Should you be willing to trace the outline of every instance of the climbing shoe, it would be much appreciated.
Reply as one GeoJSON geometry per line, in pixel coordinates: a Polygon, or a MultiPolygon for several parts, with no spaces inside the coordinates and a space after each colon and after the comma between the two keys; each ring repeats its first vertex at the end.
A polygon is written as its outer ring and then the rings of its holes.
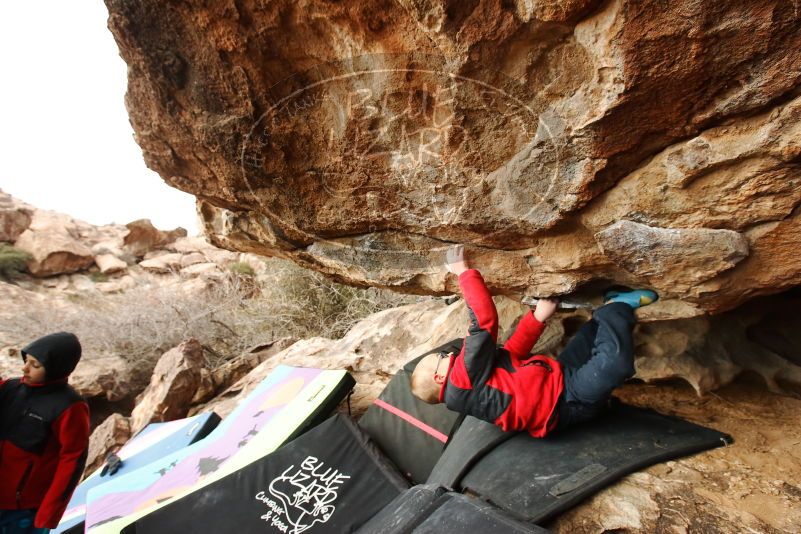
{"type": "Polygon", "coordinates": [[[642,289],[640,290],[619,291],[615,290],[609,291],[604,295],[604,303],[617,302],[623,302],[635,309],[652,303],[658,299],[658,295],[654,291],[642,289]]]}

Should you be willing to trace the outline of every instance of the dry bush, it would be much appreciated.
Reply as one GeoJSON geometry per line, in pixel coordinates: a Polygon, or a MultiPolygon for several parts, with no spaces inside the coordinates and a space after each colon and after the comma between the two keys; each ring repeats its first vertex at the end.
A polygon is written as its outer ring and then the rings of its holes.
{"type": "Polygon", "coordinates": [[[14,247],[9,243],[0,243],[0,280],[10,280],[20,273],[27,269],[27,262],[31,260],[32,256],[27,252],[21,250],[14,247]]]}
{"type": "Polygon", "coordinates": [[[161,354],[189,338],[198,339],[206,350],[211,368],[255,346],[289,335],[300,338],[319,336],[340,338],[359,320],[374,312],[416,301],[418,298],[375,289],[359,289],[335,283],[317,273],[305,270],[287,261],[269,260],[269,268],[259,277],[230,272],[204,290],[190,291],[177,274],[167,283],[144,285],[116,294],[89,293],[71,296],[69,305],[55,306],[51,303],[33,303],[20,309],[3,329],[6,337],[16,344],[21,345],[44,334],[60,330],[73,331],[81,340],[86,354],[117,354],[150,370],[161,354]]]}

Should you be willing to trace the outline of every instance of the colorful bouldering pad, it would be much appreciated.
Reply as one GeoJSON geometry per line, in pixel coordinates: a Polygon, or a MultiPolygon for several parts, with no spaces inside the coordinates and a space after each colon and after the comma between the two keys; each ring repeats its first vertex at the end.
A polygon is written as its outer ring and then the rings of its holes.
{"type": "Polygon", "coordinates": [[[299,368],[279,365],[251,394],[202,441],[169,455],[130,474],[93,489],[89,491],[86,523],[88,532],[95,534],[118,533],[122,527],[173,499],[179,497],[237,470],[289,441],[327,416],[354,386],[354,379],[344,371],[299,368]]]}
{"type": "Polygon", "coordinates": [[[123,461],[114,474],[101,475],[101,468],[96,471],[79,484],[72,496],[59,525],[50,532],[54,534],[83,532],[87,494],[90,489],[133,472],[137,469],[196,442],[207,436],[220,423],[220,417],[211,411],[191,417],[169,422],[149,424],[132,438],[115,454],[123,461]]]}

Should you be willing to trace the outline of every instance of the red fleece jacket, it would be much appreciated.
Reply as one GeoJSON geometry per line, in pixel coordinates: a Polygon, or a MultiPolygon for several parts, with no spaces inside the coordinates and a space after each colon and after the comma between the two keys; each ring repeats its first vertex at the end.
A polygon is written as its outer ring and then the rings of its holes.
{"type": "Polygon", "coordinates": [[[34,528],[55,528],[59,522],[83,471],[88,446],[90,424],[88,404],[81,400],[73,401],[78,395],[62,395],[56,400],[55,412],[61,412],[49,425],[44,424],[36,414],[29,416],[32,411],[30,399],[37,398],[41,400],[50,394],[40,395],[36,388],[52,386],[53,382],[37,385],[0,379],[0,392],[7,393],[3,398],[4,406],[0,406],[0,428],[6,427],[4,435],[0,435],[0,510],[37,509],[34,524],[34,528]],[[43,447],[35,452],[27,451],[14,443],[39,441],[43,447]],[[19,394],[14,399],[8,394],[13,386],[29,390],[17,390],[19,394]],[[18,425],[8,422],[22,415],[18,425]],[[46,438],[43,443],[41,437],[44,431],[46,438]],[[50,431],[48,437],[46,429],[48,425],[50,431]]]}
{"type": "Polygon", "coordinates": [[[530,311],[522,317],[515,331],[502,347],[497,347],[498,317],[495,305],[480,273],[473,268],[460,274],[459,281],[470,315],[468,334],[459,355],[451,359],[448,376],[440,392],[440,398],[450,409],[471,415],[498,425],[504,430],[525,430],[535,437],[543,437],[556,426],[554,412],[563,387],[563,372],[560,362],[546,356],[529,354],[544,329],[544,324],[537,320],[530,311]],[[482,370],[489,368],[486,379],[482,381],[482,370]]]}

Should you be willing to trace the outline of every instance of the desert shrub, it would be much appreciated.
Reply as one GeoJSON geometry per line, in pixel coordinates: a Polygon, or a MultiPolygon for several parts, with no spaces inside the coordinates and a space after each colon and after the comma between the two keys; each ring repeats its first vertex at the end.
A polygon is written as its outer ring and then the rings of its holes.
{"type": "Polygon", "coordinates": [[[11,343],[22,344],[41,335],[60,330],[73,331],[81,340],[86,354],[117,354],[129,360],[139,362],[144,369],[151,369],[160,354],[189,338],[198,339],[207,350],[208,363],[213,367],[257,345],[288,335],[300,338],[319,336],[340,338],[359,320],[376,311],[409,303],[419,299],[383,290],[355,288],[338,284],[317,273],[305,270],[289,262],[268,259],[271,265],[264,276],[248,277],[230,273],[204,290],[189,291],[179,276],[173,276],[170,283],[141,285],[121,293],[107,294],[91,293],[71,295],[63,305],[33,302],[23,307],[9,319],[5,334],[11,343]]]}
{"type": "Polygon", "coordinates": [[[228,270],[234,273],[247,276],[251,276],[255,275],[255,271],[250,264],[243,262],[236,262],[228,265],[228,270]]]}
{"type": "Polygon", "coordinates": [[[31,260],[32,256],[27,252],[21,250],[14,247],[8,243],[0,243],[0,277],[6,279],[10,279],[27,269],[27,262],[31,260]]]}
{"type": "Polygon", "coordinates": [[[105,274],[100,272],[92,272],[89,276],[91,281],[95,283],[98,283],[107,282],[109,279],[108,275],[105,274]]]}
{"type": "Polygon", "coordinates": [[[270,322],[273,327],[297,337],[307,337],[314,335],[332,338],[342,337],[356,322],[369,315],[381,310],[414,302],[418,298],[373,288],[363,289],[336,283],[317,272],[304,269],[290,262],[278,261],[271,266],[269,278],[262,280],[261,289],[263,302],[268,303],[268,308],[264,311],[270,314],[270,322]]]}

